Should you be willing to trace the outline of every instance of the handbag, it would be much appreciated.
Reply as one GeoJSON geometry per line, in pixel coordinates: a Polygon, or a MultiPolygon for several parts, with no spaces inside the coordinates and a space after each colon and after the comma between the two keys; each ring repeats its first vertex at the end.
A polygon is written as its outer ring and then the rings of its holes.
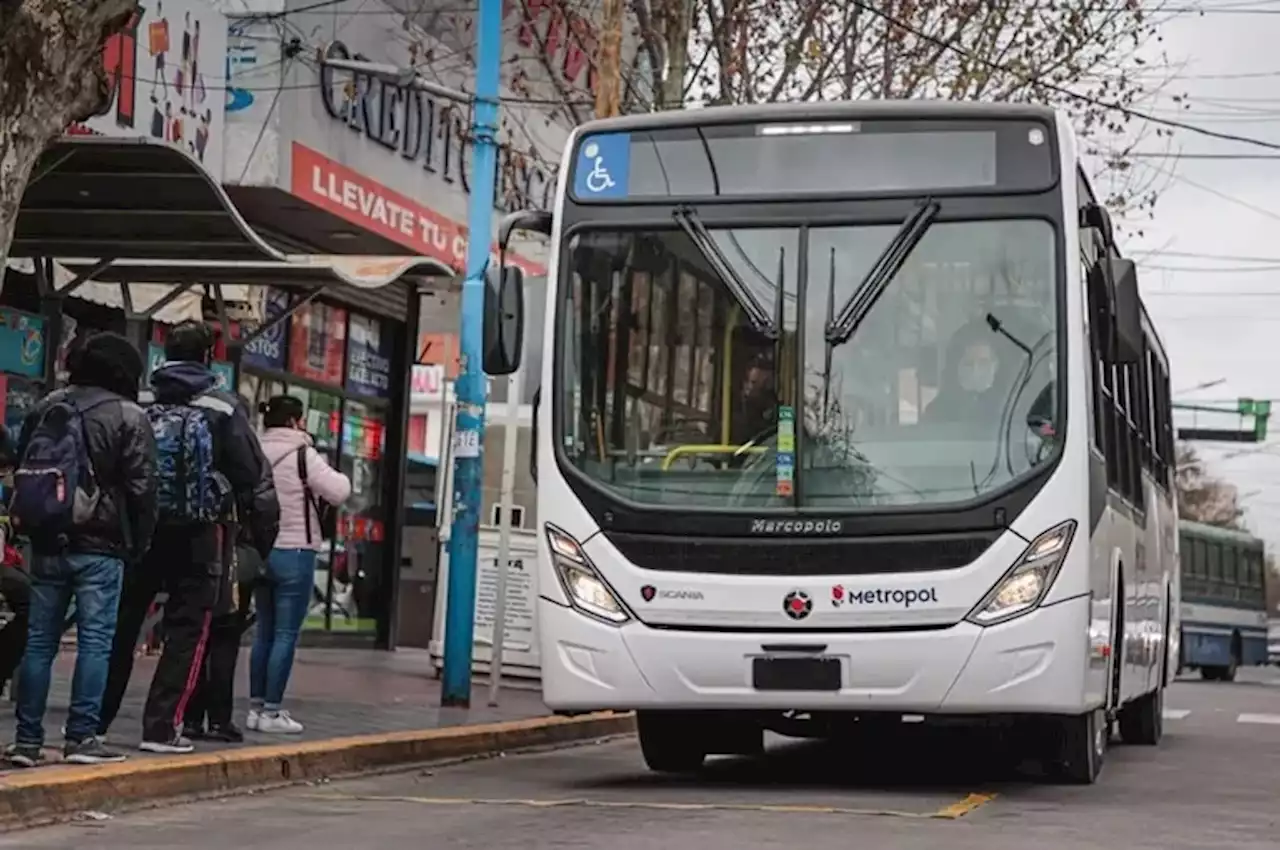
{"type": "Polygon", "coordinates": [[[254,584],[266,581],[267,574],[265,561],[254,546],[238,542],[233,549],[233,555],[235,562],[235,579],[238,584],[254,584]]]}
{"type": "Polygon", "coordinates": [[[308,483],[306,456],[306,445],[297,449],[298,473],[303,489],[305,502],[312,510],[304,510],[306,539],[308,543],[312,543],[312,516],[313,510],[317,520],[321,540],[331,540],[335,537],[338,513],[337,507],[330,504],[314,494],[308,483]]]}

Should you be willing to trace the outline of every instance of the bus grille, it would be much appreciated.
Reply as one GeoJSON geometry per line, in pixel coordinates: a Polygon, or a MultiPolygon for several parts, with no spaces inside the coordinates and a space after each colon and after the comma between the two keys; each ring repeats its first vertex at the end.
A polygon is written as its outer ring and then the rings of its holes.
{"type": "Polygon", "coordinates": [[[605,532],[605,536],[627,560],[644,569],[678,572],[760,575],[837,575],[915,572],[960,568],[971,563],[990,547],[999,535],[998,530],[966,533],[922,536],[888,536],[826,539],[787,539],[687,537],[613,532],[605,532]]]}

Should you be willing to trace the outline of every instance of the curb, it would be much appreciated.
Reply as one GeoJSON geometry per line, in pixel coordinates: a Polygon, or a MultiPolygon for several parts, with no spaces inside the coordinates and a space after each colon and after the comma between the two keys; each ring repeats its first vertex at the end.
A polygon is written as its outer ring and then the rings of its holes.
{"type": "Polygon", "coordinates": [[[601,713],[575,717],[541,717],[515,721],[415,731],[386,733],[168,757],[134,759],[115,765],[54,767],[19,772],[0,778],[0,829],[57,819],[88,810],[113,810],[125,805],[178,797],[224,794],[262,787],[304,782],[416,763],[478,756],[633,733],[636,727],[633,714],[601,713]]]}

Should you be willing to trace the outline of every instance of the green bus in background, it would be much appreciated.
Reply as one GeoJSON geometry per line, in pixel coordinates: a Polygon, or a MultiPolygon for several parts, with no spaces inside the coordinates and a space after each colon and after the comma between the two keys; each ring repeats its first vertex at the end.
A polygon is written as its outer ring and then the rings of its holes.
{"type": "Polygon", "coordinates": [[[1181,643],[1180,668],[1199,669],[1204,680],[1233,681],[1240,665],[1262,665],[1268,662],[1265,549],[1263,541],[1245,532],[1229,530],[1185,520],[1179,522],[1181,573],[1181,643]]]}

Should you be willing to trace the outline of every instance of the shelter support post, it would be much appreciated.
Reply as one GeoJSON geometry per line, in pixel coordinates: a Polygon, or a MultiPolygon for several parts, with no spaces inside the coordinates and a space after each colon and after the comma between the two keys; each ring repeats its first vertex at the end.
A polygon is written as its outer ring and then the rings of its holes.
{"type": "MultiPolygon", "coordinates": [[[[387,432],[387,444],[384,456],[388,472],[383,502],[387,507],[384,524],[387,531],[384,579],[378,583],[378,603],[386,615],[379,619],[375,645],[378,649],[395,650],[397,643],[400,581],[405,553],[403,544],[408,485],[408,441],[411,410],[412,370],[414,364],[422,298],[415,287],[411,294],[403,331],[393,351],[391,374],[401,376],[391,388],[391,411],[399,411],[393,426],[387,432]]],[[[423,611],[423,617],[430,617],[430,611],[423,611]]]]}
{"type": "Polygon", "coordinates": [[[133,303],[131,286],[126,280],[119,283],[121,294],[121,301],[125,318],[125,336],[138,351],[145,363],[148,356],[149,342],[148,338],[149,320],[146,314],[137,312],[133,303]]]}
{"type": "Polygon", "coordinates": [[[478,536],[482,499],[484,419],[487,387],[482,368],[485,277],[490,254],[496,162],[499,85],[502,25],[502,0],[480,0],[476,26],[476,79],[472,131],[474,150],[465,279],[463,287],[460,329],[460,373],[457,385],[457,429],[455,437],[454,466],[455,492],[450,542],[441,702],[442,706],[470,707],[474,638],[474,615],[477,585],[478,536]]]}
{"type": "Polygon", "coordinates": [[[45,392],[50,391],[56,386],[57,376],[57,365],[63,328],[62,311],[62,295],[57,290],[54,275],[54,265],[52,259],[37,256],[34,261],[37,290],[40,298],[41,312],[44,319],[45,347],[44,378],[45,392]]]}

